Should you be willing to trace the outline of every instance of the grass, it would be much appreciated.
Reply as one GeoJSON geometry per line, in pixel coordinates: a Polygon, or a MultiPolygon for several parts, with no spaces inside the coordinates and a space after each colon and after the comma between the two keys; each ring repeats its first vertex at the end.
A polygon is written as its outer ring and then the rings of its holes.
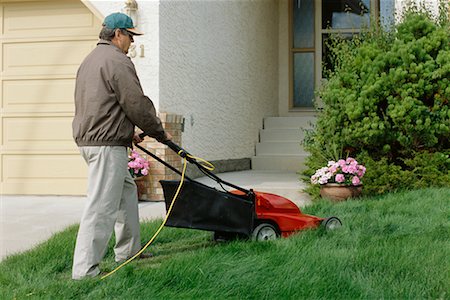
{"type": "MultiPolygon", "coordinates": [[[[72,258],[77,228],[71,227],[30,251],[9,257],[0,264],[0,299],[107,299],[306,299],[420,299],[424,298],[450,299],[450,189],[441,188],[396,193],[335,204],[323,201],[305,209],[306,213],[322,216],[340,216],[345,226],[338,231],[328,233],[321,230],[306,231],[286,239],[263,243],[243,241],[227,243],[211,243],[209,233],[194,230],[165,228],[150,248],[155,255],[152,259],[132,262],[105,280],[91,279],[76,281],[70,279],[72,258]]],[[[142,236],[148,240],[161,222],[155,221],[142,224],[142,236]]],[[[102,270],[109,271],[117,267],[111,248],[101,265],[102,270]]]]}

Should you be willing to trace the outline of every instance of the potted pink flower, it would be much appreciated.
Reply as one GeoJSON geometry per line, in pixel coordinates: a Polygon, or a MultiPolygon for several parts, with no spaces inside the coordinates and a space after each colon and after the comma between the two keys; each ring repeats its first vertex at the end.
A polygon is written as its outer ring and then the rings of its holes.
{"type": "Polygon", "coordinates": [[[354,158],[349,157],[345,160],[341,159],[337,161],[329,161],[327,166],[319,169],[315,173],[311,178],[311,184],[321,184],[321,196],[338,201],[344,200],[351,197],[355,197],[360,195],[362,191],[362,178],[366,171],[365,167],[357,162],[354,158]]]}
{"type": "Polygon", "coordinates": [[[128,169],[133,178],[136,178],[148,175],[149,169],[149,163],[147,160],[140,156],[140,155],[137,151],[133,150],[131,150],[131,152],[129,156],[128,169]]]}
{"type": "Polygon", "coordinates": [[[145,176],[149,174],[149,162],[145,158],[141,157],[139,153],[132,149],[129,155],[128,169],[131,175],[134,179],[137,187],[138,199],[141,200],[147,200],[147,192],[145,176]]]}

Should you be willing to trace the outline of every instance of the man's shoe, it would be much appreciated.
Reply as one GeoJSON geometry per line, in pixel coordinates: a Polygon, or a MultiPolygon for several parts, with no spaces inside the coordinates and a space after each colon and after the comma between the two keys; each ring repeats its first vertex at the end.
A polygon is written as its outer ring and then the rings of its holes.
{"type": "Polygon", "coordinates": [[[142,253],[139,255],[139,259],[145,259],[152,258],[153,256],[153,254],[151,253],[142,253]]]}

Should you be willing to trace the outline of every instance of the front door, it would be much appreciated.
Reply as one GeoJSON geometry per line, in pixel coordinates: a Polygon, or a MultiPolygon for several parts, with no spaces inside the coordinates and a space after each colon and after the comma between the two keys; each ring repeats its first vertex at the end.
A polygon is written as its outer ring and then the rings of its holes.
{"type": "MultiPolygon", "coordinates": [[[[371,20],[378,20],[380,5],[379,0],[290,0],[289,10],[290,20],[290,35],[289,39],[290,59],[290,78],[289,111],[303,111],[314,110],[314,103],[316,99],[315,92],[326,78],[326,73],[323,69],[333,67],[328,64],[326,42],[330,35],[339,34],[346,38],[351,38],[370,24],[371,20]]],[[[383,10],[393,13],[394,5],[394,0],[382,0],[383,10]]]]}

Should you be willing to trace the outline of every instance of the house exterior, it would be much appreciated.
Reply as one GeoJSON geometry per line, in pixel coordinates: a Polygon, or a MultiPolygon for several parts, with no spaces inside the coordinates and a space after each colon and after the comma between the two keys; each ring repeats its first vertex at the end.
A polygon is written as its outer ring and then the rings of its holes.
{"type": "MultiPolygon", "coordinates": [[[[323,82],[322,65],[327,55],[324,42],[329,35],[337,32],[350,36],[358,31],[372,19],[383,17],[385,25],[393,20],[393,11],[401,9],[401,3],[393,0],[197,0],[189,1],[156,0],[152,1],[137,1],[138,9],[132,16],[137,22],[137,27],[146,34],[135,39],[135,48],[129,54],[135,64],[144,90],[167,121],[167,127],[179,132],[178,141],[193,154],[221,165],[223,170],[258,167],[258,159],[274,163],[267,168],[277,168],[294,171],[301,167],[300,154],[289,153],[280,161],[270,153],[278,149],[291,149],[300,151],[301,127],[314,118],[316,111],[313,106],[314,90],[323,82]],[[270,133],[269,124],[278,124],[275,118],[289,118],[286,133],[276,128],[270,133]],[[260,141],[265,136],[269,142],[260,141]]],[[[126,1],[52,0],[0,0],[0,71],[0,139],[1,194],[35,194],[84,195],[86,188],[86,168],[72,139],[71,123],[74,110],[73,99],[74,81],[77,68],[85,56],[95,47],[103,18],[110,13],[124,10],[126,1]]]]}

